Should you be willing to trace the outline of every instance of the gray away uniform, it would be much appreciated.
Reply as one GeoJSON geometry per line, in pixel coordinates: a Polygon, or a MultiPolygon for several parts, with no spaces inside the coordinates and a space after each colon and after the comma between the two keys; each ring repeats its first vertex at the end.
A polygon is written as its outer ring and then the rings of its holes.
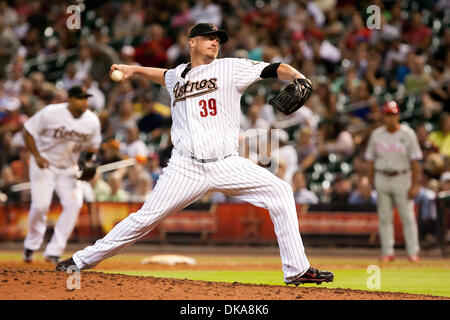
{"type": "Polygon", "coordinates": [[[411,185],[411,161],[422,160],[422,153],[415,132],[407,126],[401,125],[399,130],[392,133],[388,132],[384,126],[375,129],[371,134],[365,154],[366,160],[374,162],[375,175],[374,176],[374,182],[378,197],[377,203],[379,218],[379,227],[382,255],[393,255],[394,251],[393,204],[397,207],[403,226],[403,232],[406,244],[406,249],[409,256],[417,254],[419,250],[418,229],[414,213],[414,203],[413,199],[408,199],[408,191],[411,185]]]}

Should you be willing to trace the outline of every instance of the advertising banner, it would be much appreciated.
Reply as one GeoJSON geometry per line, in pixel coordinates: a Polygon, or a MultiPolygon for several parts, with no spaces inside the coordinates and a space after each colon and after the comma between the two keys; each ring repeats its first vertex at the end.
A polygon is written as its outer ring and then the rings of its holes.
{"type": "MultiPolygon", "coordinates": [[[[277,243],[272,222],[268,210],[245,203],[221,203],[190,207],[168,216],[153,230],[143,237],[142,240],[170,240],[171,234],[198,234],[200,240],[215,242],[246,243],[277,243]]],[[[374,240],[378,233],[378,215],[374,212],[333,210],[329,209],[324,211],[309,209],[305,206],[297,205],[297,213],[301,235],[334,236],[346,235],[351,236],[367,236],[374,240]]],[[[141,209],[142,203],[130,203],[103,202],[99,203],[84,203],[71,239],[91,241],[102,237],[110,231],[118,223],[131,214],[141,209]]],[[[0,239],[7,240],[23,240],[27,234],[28,226],[28,204],[18,204],[14,205],[0,206],[0,239]]],[[[50,230],[54,226],[62,209],[60,203],[56,203],[51,206],[48,215],[47,223],[50,230]]],[[[397,243],[403,243],[402,228],[398,213],[394,209],[394,222],[395,238],[397,243]]]]}

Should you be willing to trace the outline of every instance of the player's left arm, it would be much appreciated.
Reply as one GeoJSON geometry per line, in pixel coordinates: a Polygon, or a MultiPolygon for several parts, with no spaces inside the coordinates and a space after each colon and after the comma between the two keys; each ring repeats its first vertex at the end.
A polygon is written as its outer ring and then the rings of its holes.
{"type": "Polygon", "coordinates": [[[80,159],[87,162],[88,161],[95,161],[96,155],[98,154],[99,150],[100,149],[92,148],[86,148],[83,153],[83,157],[79,157],[83,159],[80,159]]]}
{"type": "Polygon", "coordinates": [[[304,75],[290,65],[278,62],[279,63],[270,63],[245,59],[233,58],[233,83],[240,93],[242,94],[248,86],[257,81],[262,79],[275,78],[282,80],[292,81],[296,79],[301,79],[306,78],[304,75]]]}
{"type": "Polygon", "coordinates": [[[277,69],[277,73],[278,79],[283,80],[293,81],[293,80],[302,78],[306,78],[304,75],[290,65],[281,63],[278,67],[277,69]]]}
{"type": "Polygon", "coordinates": [[[271,63],[262,70],[261,74],[261,78],[277,78],[281,80],[293,81],[294,80],[300,78],[306,78],[304,75],[290,65],[282,63],[271,63]]]}
{"type": "Polygon", "coordinates": [[[97,166],[95,162],[96,160],[96,156],[99,150],[99,149],[92,148],[88,148],[82,151],[81,153],[78,162],[78,167],[79,171],[77,174],[77,178],[84,181],[89,181],[93,179],[96,173],[97,166]]]}
{"type": "Polygon", "coordinates": [[[374,137],[374,133],[372,132],[369,137],[369,140],[365,151],[363,155],[364,160],[367,162],[368,166],[368,177],[370,186],[374,189],[375,189],[375,183],[374,179],[375,173],[375,158],[374,137]]]}
{"type": "Polygon", "coordinates": [[[95,161],[95,158],[99,151],[101,144],[102,140],[101,129],[101,124],[100,119],[96,115],[93,119],[93,120],[95,124],[93,127],[93,131],[89,139],[89,143],[85,145],[83,150],[86,158],[85,160],[88,161],[95,161]]]}
{"type": "Polygon", "coordinates": [[[275,96],[269,99],[268,103],[272,105],[277,110],[287,115],[289,115],[296,111],[304,105],[312,94],[313,90],[311,81],[308,79],[301,73],[290,65],[281,63],[273,63],[266,66],[262,71],[260,77],[263,78],[270,78],[275,77],[281,80],[292,81],[288,85],[275,96]]]}
{"type": "Polygon", "coordinates": [[[421,174],[422,172],[420,162],[423,158],[423,154],[421,150],[420,145],[418,141],[417,135],[410,128],[410,133],[411,143],[408,148],[409,150],[409,154],[411,165],[411,186],[408,192],[408,198],[411,199],[415,198],[419,191],[421,183],[421,174]]]}
{"type": "Polygon", "coordinates": [[[88,181],[95,177],[97,164],[96,166],[97,155],[99,151],[102,139],[101,134],[101,126],[100,121],[96,116],[95,121],[96,123],[92,134],[89,138],[89,143],[85,145],[82,151],[79,156],[78,162],[78,166],[80,171],[78,179],[88,181]]]}
{"type": "Polygon", "coordinates": [[[411,185],[408,191],[408,198],[410,199],[414,199],[417,195],[419,191],[421,183],[421,167],[419,161],[415,160],[417,161],[411,161],[411,176],[412,182],[411,180],[411,185]]]}

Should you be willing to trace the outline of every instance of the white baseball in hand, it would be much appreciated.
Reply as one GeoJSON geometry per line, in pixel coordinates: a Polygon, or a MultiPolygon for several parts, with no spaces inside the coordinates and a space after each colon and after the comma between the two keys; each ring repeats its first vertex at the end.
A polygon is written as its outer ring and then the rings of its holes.
{"type": "Polygon", "coordinates": [[[114,70],[111,74],[111,79],[116,82],[120,82],[123,78],[123,72],[122,72],[119,70],[114,70]]]}

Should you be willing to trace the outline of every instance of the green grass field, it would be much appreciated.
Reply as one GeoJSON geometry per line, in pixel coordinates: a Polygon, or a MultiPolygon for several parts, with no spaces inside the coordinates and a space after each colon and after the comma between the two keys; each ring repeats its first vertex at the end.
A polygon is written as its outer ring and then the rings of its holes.
{"type": "MultiPolygon", "coordinates": [[[[450,271],[437,268],[424,268],[414,269],[381,269],[380,287],[379,291],[401,292],[408,293],[433,295],[450,297],[450,271]]],[[[283,275],[281,271],[256,271],[252,270],[244,271],[193,271],[189,270],[169,271],[113,271],[109,270],[103,272],[118,273],[129,275],[197,280],[227,282],[236,282],[258,284],[283,285],[283,275]]],[[[367,284],[367,280],[369,276],[365,269],[348,269],[344,270],[333,270],[336,280],[332,283],[323,284],[322,287],[333,288],[345,288],[365,290],[369,290],[367,284]]]]}
{"type": "MultiPolygon", "coordinates": [[[[311,264],[335,272],[335,282],[323,284],[322,287],[333,288],[346,288],[362,290],[372,290],[432,295],[450,297],[450,259],[444,259],[422,260],[414,265],[404,259],[396,261],[385,266],[379,264],[377,259],[350,258],[342,259],[320,258],[311,258],[311,264]],[[379,289],[374,288],[373,273],[367,268],[372,265],[379,267],[379,289]]],[[[281,270],[227,270],[213,271],[177,270],[171,271],[165,270],[143,271],[117,270],[102,270],[105,272],[132,275],[197,280],[227,282],[236,282],[257,284],[284,285],[282,271],[281,270]]],[[[212,260],[230,263],[230,258],[234,263],[243,265],[255,262],[255,258],[242,256],[228,257],[209,257],[201,256],[196,258],[198,263],[212,260]]],[[[260,257],[258,263],[279,263],[279,257],[260,257]]],[[[115,257],[120,260],[123,258],[115,257]]]]}

